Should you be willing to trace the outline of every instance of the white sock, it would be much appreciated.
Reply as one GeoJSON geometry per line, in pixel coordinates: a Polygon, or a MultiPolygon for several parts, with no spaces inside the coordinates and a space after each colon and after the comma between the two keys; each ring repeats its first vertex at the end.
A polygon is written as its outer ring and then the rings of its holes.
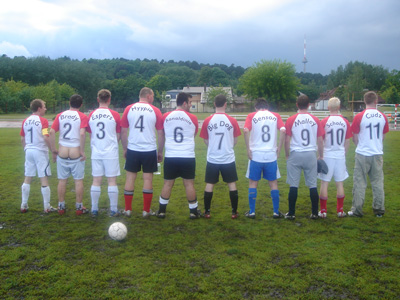
{"type": "Polygon", "coordinates": [[[43,201],[44,207],[45,210],[50,208],[50,196],[51,194],[49,185],[44,187],[42,185],[41,189],[41,192],[43,197],[43,201]]]}
{"type": "Polygon", "coordinates": [[[22,202],[21,207],[27,205],[28,203],[29,196],[30,192],[30,184],[23,183],[21,187],[22,195],[22,202]]]}
{"type": "Polygon", "coordinates": [[[119,195],[118,186],[108,186],[108,194],[110,201],[110,210],[116,212],[118,211],[118,197],[119,195]]]}
{"type": "Polygon", "coordinates": [[[159,199],[159,203],[162,205],[168,205],[169,201],[169,199],[165,199],[160,196],[159,199]]]}
{"type": "Polygon", "coordinates": [[[81,204],[83,203],[80,203],[76,202],[76,209],[78,210],[82,210],[83,205],[81,204]]]}
{"type": "Polygon", "coordinates": [[[194,202],[196,203],[188,203],[189,207],[189,209],[194,209],[198,207],[198,201],[194,202]]]}
{"type": "Polygon", "coordinates": [[[59,209],[65,209],[65,201],[61,202],[60,201],[58,205],[59,209]]]}
{"type": "Polygon", "coordinates": [[[93,186],[92,184],[91,189],[91,202],[92,206],[91,210],[93,211],[97,210],[98,212],[98,205],[101,192],[101,187],[99,186],[93,186]]]}

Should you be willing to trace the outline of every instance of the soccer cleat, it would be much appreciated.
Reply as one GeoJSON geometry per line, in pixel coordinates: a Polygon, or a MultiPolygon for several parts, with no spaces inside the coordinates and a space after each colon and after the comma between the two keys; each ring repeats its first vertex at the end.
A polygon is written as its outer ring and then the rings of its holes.
{"type": "Polygon", "coordinates": [[[160,210],[157,214],[157,217],[161,219],[165,219],[166,215],[166,213],[164,212],[160,212],[160,210]]]}
{"type": "Polygon", "coordinates": [[[361,217],[361,216],[356,214],[352,211],[348,211],[348,216],[351,217],[361,217]]]}
{"type": "Polygon", "coordinates": [[[276,219],[284,218],[285,216],[280,212],[276,213],[273,213],[273,218],[276,219]]]}
{"type": "Polygon", "coordinates": [[[51,206],[50,206],[46,209],[44,209],[44,213],[48,214],[49,213],[57,211],[57,209],[51,206]]]}
{"type": "Polygon", "coordinates": [[[382,218],[383,216],[383,214],[376,214],[375,216],[379,218],[382,218]]]}
{"type": "Polygon", "coordinates": [[[144,219],[145,218],[149,218],[150,216],[154,216],[157,214],[150,209],[149,212],[143,211],[142,215],[144,219]]]}
{"type": "Polygon", "coordinates": [[[91,210],[91,214],[93,217],[97,217],[98,215],[98,210],[93,210],[92,212],[91,210]]]}
{"type": "Polygon", "coordinates": [[[122,212],[122,216],[123,215],[127,217],[131,217],[132,211],[130,210],[125,210],[122,212]]]}
{"type": "Polygon", "coordinates": [[[211,217],[210,211],[205,211],[204,216],[206,219],[210,219],[211,217]]]}
{"type": "Polygon", "coordinates": [[[325,212],[323,212],[319,211],[318,214],[319,217],[322,218],[326,218],[327,217],[327,213],[325,212]]]}
{"type": "Polygon", "coordinates": [[[319,216],[315,214],[311,214],[309,218],[313,220],[315,220],[319,218],[319,216]]]}
{"type": "Polygon", "coordinates": [[[59,204],[58,209],[58,214],[60,215],[64,215],[66,210],[66,207],[64,206],[60,206],[59,204]]]}
{"type": "Polygon", "coordinates": [[[247,211],[245,214],[246,217],[251,219],[255,219],[255,215],[256,216],[255,212],[251,213],[249,212],[251,211],[247,211]]]}
{"type": "Polygon", "coordinates": [[[109,217],[117,217],[121,214],[117,211],[113,211],[111,210],[109,214],[109,217]]]}
{"type": "Polygon", "coordinates": [[[238,212],[232,212],[231,219],[237,219],[239,216],[238,212]]]}
{"type": "Polygon", "coordinates": [[[346,217],[346,213],[344,212],[338,212],[337,215],[340,219],[341,218],[346,217]]]}
{"type": "Polygon", "coordinates": [[[21,205],[21,210],[20,208],[21,213],[26,213],[27,212],[29,208],[27,204],[23,205],[21,205]]]}
{"type": "Polygon", "coordinates": [[[201,217],[201,211],[199,210],[198,209],[196,213],[192,213],[192,211],[189,216],[190,219],[197,219],[201,217]]]}
{"type": "Polygon", "coordinates": [[[86,208],[82,206],[80,209],[76,209],[76,215],[79,216],[83,214],[84,214],[88,213],[88,209],[86,209],[86,208]]]}
{"type": "Polygon", "coordinates": [[[289,213],[286,213],[285,215],[285,219],[292,220],[296,219],[295,218],[295,215],[289,215],[289,213]]]}

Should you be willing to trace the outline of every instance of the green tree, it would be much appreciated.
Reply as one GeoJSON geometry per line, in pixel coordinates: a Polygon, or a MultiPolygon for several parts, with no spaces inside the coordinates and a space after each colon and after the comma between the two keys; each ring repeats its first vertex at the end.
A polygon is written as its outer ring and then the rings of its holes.
{"type": "Polygon", "coordinates": [[[400,71],[396,70],[393,70],[388,76],[382,89],[381,97],[386,100],[387,104],[399,104],[400,102],[400,71]]]}
{"type": "Polygon", "coordinates": [[[268,99],[269,102],[278,106],[279,107],[286,104],[295,99],[297,90],[299,86],[299,80],[295,75],[295,66],[291,63],[284,61],[277,60],[269,61],[262,60],[247,70],[239,80],[239,89],[246,95],[252,99],[256,99],[262,97],[268,99]]]}
{"type": "Polygon", "coordinates": [[[222,94],[226,96],[228,104],[229,104],[233,101],[232,97],[231,93],[230,93],[221,86],[218,87],[211,87],[208,91],[205,96],[206,102],[209,107],[214,107],[214,100],[216,96],[222,94]]]}

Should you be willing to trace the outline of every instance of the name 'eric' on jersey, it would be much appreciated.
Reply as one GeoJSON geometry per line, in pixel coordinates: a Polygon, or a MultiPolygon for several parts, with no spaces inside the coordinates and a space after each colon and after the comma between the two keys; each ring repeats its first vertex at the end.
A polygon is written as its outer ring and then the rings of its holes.
{"type": "Polygon", "coordinates": [[[204,120],[200,134],[200,137],[208,140],[207,161],[216,164],[228,164],[235,161],[234,146],[234,138],[242,135],[236,119],[224,113],[215,113],[204,120]]]}
{"type": "Polygon", "coordinates": [[[120,115],[115,111],[111,110],[108,108],[98,108],[89,114],[89,120],[87,130],[91,134],[91,148],[92,152],[91,155],[92,159],[114,159],[118,158],[119,151],[118,144],[118,138],[117,133],[121,133],[120,119],[120,115]]]}
{"type": "Polygon", "coordinates": [[[171,112],[166,113],[163,117],[164,121],[165,143],[165,157],[195,158],[195,143],[194,139],[198,131],[198,120],[196,116],[183,110],[176,110],[171,112]]]}

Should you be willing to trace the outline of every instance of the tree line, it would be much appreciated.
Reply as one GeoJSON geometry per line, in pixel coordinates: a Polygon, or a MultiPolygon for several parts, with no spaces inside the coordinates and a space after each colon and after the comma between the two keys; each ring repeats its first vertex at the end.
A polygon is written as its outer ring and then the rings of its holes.
{"type": "Polygon", "coordinates": [[[294,99],[299,91],[306,94],[313,100],[318,99],[320,92],[339,86],[338,92],[344,100],[349,99],[348,95],[361,92],[366,89],[378,91],[388,99],[390,103],[399,103],[399,71],[394,70],[390,72],[381,66],[375,66],[360,62],[351,62],[345,66],[341,66],[327,75],[307,73],[296,73],[294,65],[285,61],[275,60],[258,62],[246,69],[240,66],[219,64],[204,64],[193,61],[159,61],[155,59],[131,60],[121,58],[109,59],[92,59],[76,60],[65,57],[54,59],[46,57],[35,57],[31,58],[19,57],[10,58],[3,54],[0,58],[0,113],[27,112],[31,99],[38,98],[45,100],[49,111],[58,112],[68,107],[68,99],[74,93],[80,93],[85,99],[85,110],[97,107],[96,95],[99,89],[106,88],[112,91],[113,107],[124,107],[138,100],[138,95],[141,88],[147,86],[153,89],[155,93],[156,105],[160,105],[164,92],[173,89],[181,89],[186,86],[211,86],[215,87],[230,86],[236,95],[245,95],[250,99],[261,97],[267,98],[273,105],[283,109],[292,109],[294,99]]]}

